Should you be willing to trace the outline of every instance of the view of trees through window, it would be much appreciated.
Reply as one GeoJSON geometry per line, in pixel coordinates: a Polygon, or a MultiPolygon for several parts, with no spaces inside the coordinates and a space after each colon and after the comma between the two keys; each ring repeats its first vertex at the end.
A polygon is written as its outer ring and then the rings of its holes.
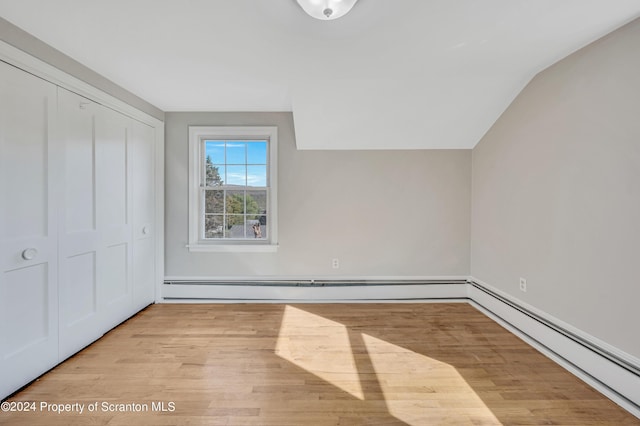
{"type": "Polygon", "coordinates": [[[267,199],[267,141],[241,141],[205,140],[204,161],[204,235],[204,239],[267,239],[268,210],[267,199]]]}

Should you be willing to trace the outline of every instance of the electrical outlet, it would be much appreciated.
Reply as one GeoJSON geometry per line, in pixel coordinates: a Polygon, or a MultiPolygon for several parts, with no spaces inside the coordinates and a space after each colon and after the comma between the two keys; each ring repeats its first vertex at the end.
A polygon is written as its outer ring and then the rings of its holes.
{"type": "Polygon", "coordinates": [[[519,281],[519,287],[522,292],[527,292],[527,283],[526,279],[521,277],[519,281]]]}
{"type": "Polygon", "coordinates": [[[334,258],[333,260],[332,258],[332,268],[334,269],[338,269],[340,267],[340,263],[338,258],[334,258]]]}

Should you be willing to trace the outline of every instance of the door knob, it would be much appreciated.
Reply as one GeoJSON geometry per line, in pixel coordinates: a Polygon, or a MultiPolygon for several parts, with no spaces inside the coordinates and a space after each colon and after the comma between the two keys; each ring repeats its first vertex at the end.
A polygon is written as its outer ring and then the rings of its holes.
{"type": "Polygon", "coordinates": [[[142,233],[143,235],[147,235],[149,232],[149,228],[148,226],[144,226],[142,229],[142,233]]]}
{"type": "Polygon", "coordinates": [[[37,251],[35,248],[28,248],[24,250],[23,250],[21,254],[21,257],[25,260],[31,260],[35,258],[38,252],[37,251]]]}

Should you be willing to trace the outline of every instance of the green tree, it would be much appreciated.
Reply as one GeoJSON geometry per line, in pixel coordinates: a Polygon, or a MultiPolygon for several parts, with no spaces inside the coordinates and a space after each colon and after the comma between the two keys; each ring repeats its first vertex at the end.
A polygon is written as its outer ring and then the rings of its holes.
{"type": "Polygon", "coordinates": [[[226,208],[226,213],[231,214],[244,214],[245,210],[244,205],[244,195],[237,193],[228,193],[227,197],[226,208]]]}
{"type": "Polygon", "coordinates": [[[237,193],[232,193],[227,196],[226,212],[229,214],[241,214],[254,215],[260,213],[259,203],[249,194],[237,193]]]}
{"type": "Polygon", "coordinates": [[[205,177],[206,181],[206,186],[220,186],[224,183],[219,173],[219,168],[213,165],[211,158],[208,154],[206,160],[206,165],[205,169],[206,175],[205,177]]]}
{"type": "Polygon", "coordinates": [[[259,206],[257,202],[251,195],[247,194],[246,199],[246,213],[249,215],[254,215],[258,213],[259,213],[259,206]]]}
{"type": "Polygon", "coordinates": [[[229,229],[234,225],[243,225],[245,220],[245,215],[256,215],[261,212],[258,203],[250,194],[239,193],[228,193],[226,202],[227,224],[227,228],[229,229]]]}

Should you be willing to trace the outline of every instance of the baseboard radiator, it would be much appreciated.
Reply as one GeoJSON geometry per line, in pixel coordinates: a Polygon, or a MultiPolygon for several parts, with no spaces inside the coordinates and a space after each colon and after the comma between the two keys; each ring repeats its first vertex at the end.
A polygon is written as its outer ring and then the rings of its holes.
{"type": "Polygon", "coordinates": [[[467,301],[467,281],[463,279],[429,280],[332,280],[328,279],[272,280],[184,280],[166,279],[162,291],[162,302],[244,302],[320,302],[395,301],[428,300],[453,300],[467,301]]]}
{"type": "Polygon", "coordinates": [[[544,354],[580,378],[640,419],[640,362],[632,357],[612,348],[608,348],[583,333],[575,332],[555,321],[491,289],[485,284],[469,280],[469,303],[476,307],[530,344],[544,354]]]}

